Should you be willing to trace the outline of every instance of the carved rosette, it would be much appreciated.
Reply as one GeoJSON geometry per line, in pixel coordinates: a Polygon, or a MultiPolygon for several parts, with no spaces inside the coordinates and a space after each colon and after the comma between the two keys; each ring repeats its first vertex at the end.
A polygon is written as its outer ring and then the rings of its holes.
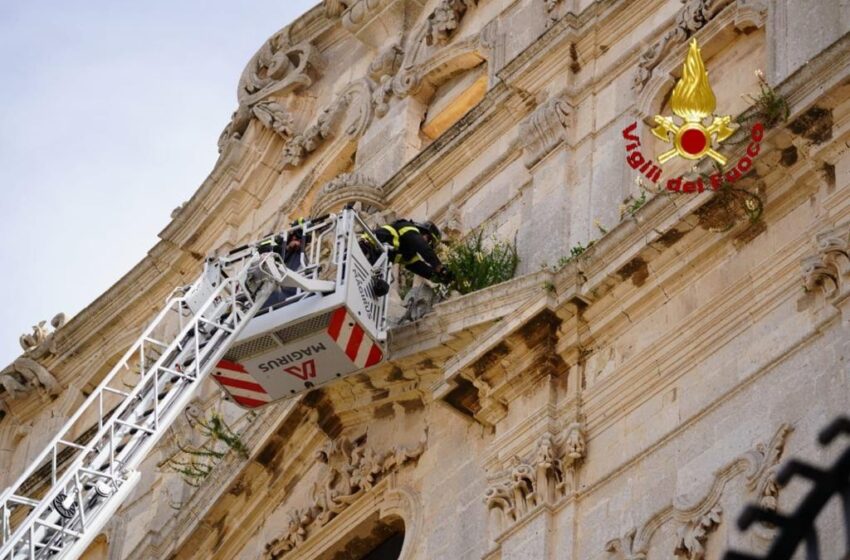
{"type": "Polygon", "coordinates": [[[527,168],[531,168],[559,145],[565,139],[565,135],[569,122],[570,108],[567,102],[561,97],[553,97],[540,105],[535,110],[520,127],[519,132],[525,143],[525,154],[524,163],[527,168]]]}
{"type": "Polygon", "coordinates": [[[283,535],[266,544],[264,558],[268,560],[276,560],[306,541],[315,530],[324,526],[374,487],[382,478],[406,464],[416,461],[425,450],[425,435],[418,445],[411,449],[402,447],[380,454],[366,445],[366,436],[353,440],[343,437],[329,443],[317,453],[316,460],[326,466],[311,492],[311,502],[308,506],[289,510],[288,523],[283,535]]]}
{"type": "Polygon", "coordinates": [[[322,187],[313,203],[312,213],[317,216],[341,208],[348,204],[360,203],[362,208],[367,211],[382,211],[386,206],[381,189],[372,179],[360,173],[343,173],[330,181],[322,187]]]}
{"type": "Polygon", "coordinates": [[[512,466],[495,477],[492,484],[486,489],[484,501],[490,513],[490,522],[494,537],[504,532],[537,507],[544,504],[552,506],[572,493],[572,480],[578,467],[586,454],[586,446],[582,427],[579,422],[571,423],[561,436],[557,438],[548,432],[542,435],[533,453],[525,459],[516,458],[512,466]]]}
{"type": "Polygon", "coordinates": [[[850,222],[831,230],[817,235],[817,254],[806,258],[801,262],[802,280],[806,290],[812,292],[821,291],[826,298],[835,301],[844,298],[850,291],[850,222]]]}
{"type": "Polygon", "coordinates": [[[674,28],[666,33],[662,38],[651,46],[641,54],[638,64],[638,69],[633,79],[632,89],[637,93],[641,92],[649,81],[654,70],[674,47],[686,41],[692,35],[704,26],[734,0],[681,0],[684,5],[677,15],[674,28]]]}

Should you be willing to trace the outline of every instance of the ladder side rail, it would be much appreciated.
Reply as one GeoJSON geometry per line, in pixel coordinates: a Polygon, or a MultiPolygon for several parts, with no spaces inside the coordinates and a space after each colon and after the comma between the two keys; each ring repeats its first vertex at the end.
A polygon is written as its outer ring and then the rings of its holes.
{"type": "MultiPolygon", "coordinates": [[[[107,434],[114,431],[114,427],[128,407],[142,392],[151,383],[151,374],[158,375],[163,362],[179,350],[180,343],[192,330],[196,331],[195,342],[197,343],[199,333],[197,329],[199,321],[220,296],[226,287],[234,287],[234,294],[239,287],[244,288],[244,276],[255,259],[250,259],[242,268],[243,274],[235,278],[230,278],[220,284],[194,317],[178,334],[168,348],[152,366],[145,369],[135,387],[118,407],[99,431],[90,441],[86,448],[65,471],[63,475],[22,523],[11,537],[11,542],[32,530],[28,528],[51,503],[53,499],[66,487],[68,482],[78,473],[82,463],[89,457],[94,448],[107,434]]],[[[139,340],[116,366],[81,407],[68,423],[71,424],[90,406],[102,391],[108,389],[107,385],[121,368],[126,365],[126,360],[133,356],[145,339],[159,324],[176,302],[178,313],[181,309],[182,297],[172,302],[157,315],[157,319],[146,328],[139,340]]],[[[66,432],[68,428],[61,431],[51,444],[39,457],[35,464],[37,468],[51,452],[53,447],[66,432]]],[[[14,497],[14,491],[27,477],[22,476],[18,483],[5,493],[14,497]]],[[[255,297],[250,308],[251,313],[255,313],[261,297],[255,297]]],[[[268,294],[274,286],[267,282],[262,292],[268,294]]],[[[177,409],[173,407],[168,408],[172,411],[168,418],[172,421],[177,409]]],[[[195,375],[195,381],[201,379],[204,375],[195,375]]],[[[4,513],[8,508],[4,499],[3,506],[4,513]]],[[[0,552],[0,557],[5,557],[7,550],[0,552]]],[[[212,362],[208,362],[207,369],[211,369],[212,362]]],[[[4,534],[8,532],[8,526],[5,526],[4,534]]],[[[233,305],[233,310],[238,314],[237,308],[233,305]]],[[[227,346],[220,345],[219,351],[227,346]]],[[[242,325],[247,322],[243,316],[242,325]]],[[[35,469],[29,469],[31,475],[35,469]]],[[[235,333],[231,332],[231,339],[235,333]]],[[[190,394],[191,390],[184,393],[190,394]]]]}
{"type": "MultiPolygon", "coordinates": [[[[170,426],[176,418],[189,403],[194,394],[195,390],[219,361],[224,357],[230,346],[227,342],[236,338],[241,330],[253,317],[263,302],[271,293],[275,286],[272,282],[266,282],[264,287],[258,291],[251,305],[243,315],[233,331],[224,334],[217,343],[209,342],[195,361],[198,371],[197,377],[191,383],[182,385],[182,389],[176,394],[174,400],[165,407],[163,412],[159,419],[160,426],[166,428],[170,426]]],[[[128,454],[126,458],[121,458],[125,468],[134,469],[141,463],[166,430],[161,428],[157,433],[144,438],[140,447],[128,454]]],[[[240,312],[234,308],[234,313],[240,312]]]]}
{"type": "MultiPolygon", "coordinates": [[[[61,502],[70,508],[72,500],[68,498],[72,490],[69,484],[70,478],[74,476],[80,463],[91,463],[89,457],[95,446],[104,440],[103,432],[114,433],[114,425],[121,422],[120,416],[126,408],[127,403],[132,402],[143,389],[147,391],[149,376],[144,374],[137,384],[136,389],[130,393],[125,393],[125,397],[121,404],[116,408],[114,414],[99,433],[93,438],[83,452],[70,465],[59,480],[55,482],[37,504],[34,510],[30,512],[19,526],[20,529],[25,530],[25,526],[29,523],[31,535],[33,525],[50,528],[53,522],[58,521],[58,516],[52,515],[53,519],[40,519],[38,513],[53,503],[51,499],[65,492],[66,499],[61,502]]],[[[103,457],[107,448],[96,454],[96,457],[103,457]]],[[[146,372],[155,371],[153,367],[146,370],[146,372]]],[[[16,540],[14,533],[11,540],[16,540]]]]}
{"type": "MultiPolygon", "coordinates": [[[[50,527],[54,526],[48,521],[50,520],[44,520],[36,519],[35,523],[37,523],[43,527],[50,527]]],[[[154,371],[158,376],[162,368],[161,364],[157,364],[149,371],[154,371]]],[[[234,288],[238,288],[237,284],[239,284],[240,279],[234,282],[228,282],[228,284],[233,284],[234,288]]],[[[164,360],[165,356],[172,356],[174,352],[168,351],[162,356],[161,356],[164,360]]],[[[202,313],[206,311],[206,309],[202,309],[198,315],[199,319],[204,314],[202,313]]],[[[147,380],[143,383],[148,387],[150,387],[150,385],[149,380],[147,380]]],[[[210,300],[211,302],[221,298],[211,297],[210,300]]],[[[62,536],[61,534],[55,533],[54,536],[53,541],[58,536],[62,536]]],[[[268,287],[268,288],[265,293],[267,293],[271,291],[271,287],[268,287]]],[[[178,336],[177,340],[182,340],[182,336],[178,336]]],[[[41,547],[45,545],[42,543],[38,545],[41,547]]],[[[98,455],[103,456],[103,452],[98,455]]],[[[233,291],[235,295],[236,289],[233,290],[233,291]]],[[[133,446],[127,445],[127,446],[132,448],[133,446]]],[[[68,476],[71,476],[70,471],[68,476]]],[[[32,530],[30,530],[31,535],[32,534],[32,530]]],[[[48,546],[52,546],[49,544],[48,542],[48,546]]],[[[82,514],[82,509],[80,513],[82,514]]],[[[219,332],[221,332],[220,329],[219,332]]],[[[139,387],[139,385],[136,386],[139,387]]],[[[191,391],[188,392],[191,393],[191,391]]],[[[138,430],[135,431],[138,432],[138,430]]],[[[220,304],[221,305],[224,303],[220,304]]],[[[243,321],[244,323],[244,318],[243,321]]],[[[197,320],[196,323],[197,325],[197,320]]],[[[232,330],[231,333],[232,335],[232,330]]],[[[160,362],[162,361],[161,359],[160,362]]]]}
{"type": "MultiPolygon", "coordinates": [[[[387,248],[375,235],[365,222],[357,213],[352,211],[352,225],[349,227],[350,235],[348,254],[350,259],[355,244],[358,244],[358,236],[354,229],[359,225],[363,230],[363,235],[367,236],[385,256],[387,252],[387,248]]],[[[388,297],[378,298],[378,312],[376,317],[372,317],[376,324],[378,331],[383,334],[386,330],[388,307],[388,297]]],[[[389,281],[388,272],[390,265],[388,259],[379,258],[375,265],[379,266],[381,278],[389,281]]]]}
{"type": "MultiPolygon", "coordinates": [[[[0,502],[5,503],[8,497],[38,470],[48,459],[54,448],[79,419],[100,396],[109,383],[116,377],[121,369],[127,366],[128,361],[139,351],[144,343],[144,339],[153,332],[159,324],[182,298],[178,297],[171,300],[154,318],[145,329],[142,334],[104,378],[92,394],[84,401],[73,415],[65,422],[64,426],[56,436],[47,444],[42,452],[32,460],[30,464],[11,486],[7,487],[0,497],[0,502]]],[[[199,278],[196,283],[203,279],[199,278]]],[[[179,314],[179,303],[177,310],[179,314]]],[[[98,414],[101,419],[102,414],[98,414]]]]}

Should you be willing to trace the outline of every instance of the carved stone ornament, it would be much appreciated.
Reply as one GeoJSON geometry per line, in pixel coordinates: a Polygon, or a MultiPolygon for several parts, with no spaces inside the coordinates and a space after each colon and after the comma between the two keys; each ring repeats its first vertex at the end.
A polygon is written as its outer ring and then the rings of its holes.
{"type": "Polygon", "coordinates": [[[404,465],[418,459],[425,450],[426,435],[415,448],[409,449],[401,447],[381,454],[366,446],[364,436],[356,440],[341,437],[331,442],[318,452],[316,459],[326,467],[311,492],[310,505],[290,510],[288,514],[288,522],[282,536],[266,544],[264,558],[268,560],[275,560],[282,557],[308,539],[313,531],[326,525],[350,505],[367,493],[386,475],[404,465]]]}
{"type": "Polygon", "coordinates": [[[321,215],[349,204],[360,203],[363,211],[367,213],[382,210],[386,207],[382,192],[376,182],[364,174],[355,172],[356,173],[344,173],[336,177],[323,186],[314,201],[312,212],[316,215],[321,215]]]}
{"type": "Polygon", "coordinates": [[[653,71],[673,48],[675,46],[684,42],[704,26],[734,0],[680,0],[684,5],[677,15],[674,28],[666,33],[662,38],[647,49],[641,54],[638,64],[638,69],[633,79],[632,89],[637,93],[642,91],[652,76],[653,71]]]}
{"type": "Polygon", "coordinates": [[[288,27],[271,37],[251,59],[243,72],[239,82],[237,93],[240,105],[251,105],[274,94],[283,94],[311,86],[320,76],[325,67],[324,59],[318,49],[307,41],[296,45],[289,45],[288,27]]]}
{"type": "Polygon", "coordinates": [[[756,493],[760,499],[775,500],[777,487],[772,481],[788,435],[793,430],[789,424],[782,424],[767,445],[759,443],[754,449],[745,453],[716,471],[710,488],[704,497],[693,503],[681,496],[676,497],[672,504],[657,512],[638,529],[630,528],[620,537],[608,541],[604,549],[619,560],[646,560],[652,537],[661,526],[671,521],[678,523],[673,555],[683,560],[704,560],[706,543],[711,534],[722,521],[722,509],[719,502],[728,483],[742,473],[746,476],[745,489],[756,493]]]}
{"type": "Polygon", "coordinates": [[[383,76],[394,76],[400,67],[404,54],[404,50],[397,42],[382,50],[374,60],[370,64],[368,70],[370,77],[375,80],[379,80],[383,76]]]}
{"type": "Polygon", "coordinates": [[[57,346],[56,331],[65,324],[66,318],[62,312],[52,318],[50,323],[54,330],[50,332],[46,327],[46,321],[42,321],[35,325],[31,334],[24,334],[18,339],[24,353],[0,372],[0,383],[5,389],[7,394],[13,399],[26,395],[38,388],[42,388],[51,396],[58,395],[61,389],[55,377],[43,366],[37,361],[48,356],[56,353],[57,346]]]}
{"type": "Polygon", "coordinates": [[[545,5],[547,14],[547,18],[546,27],[547,29],[553,25],[554,23],[558,21],[559,17],[558,11],[560,6],[563,2],[563,0],[545,0],[545,5]]]}
{"type": "Polygon", "coordinates": [[[425,40],[427,45],[442,45],[447,44],[455,32],[468,9],[477,5],[477,0],[442,0],[431,14],[427,17],[425,40]]]}
{"type": "Polygon", "coordinates": [[[586,446],[581,423],[575,422],[569,425],[561,437],[556,437],[547,432],[542,435],[533,453],[525,459],[515,458],[513,466],[496,476],[494,482],[486,489],[484,501],[490,513],[490,521],[494,537],[499,535],[508,529],[537,507],[544,504],[553,505],[573,492],[572,479],[578,466],[585,456],[586,446]]]}
{"type": "Polygon", "coordinates": [[[219,152],[223,151],[229,141],[241,138],[253,118],[257,118],[266,128],[272,130],[285,139],[289,138],[294,134],[293,125],[293,116],[279,103],[272,100],[257,101],[253,106],[243,105],[232,114],[230,121],[220,135],[218,141],[219,152]]]}
{"type": "Polygon", "coordinates": [[[565,139],[565,132],[569,123],[570,108],[566,101],[559,97],[554,97],[539,105],[525,122],[521,124],[519,132],[525,143],[525,154],[524,163],[527,168],[531,168],[547,155],[565,139]]]}
{"type": "Polygon", "coordinates": [[[702,560],[705,556],[705,543],[709,534],[721,523],[722,508],[716,504],[701,515],[686,522],[677,532],[677,541],[674,553],[677,557],[686,560],[702,560]]]}
{"type": "Polygon", "coordinates": [[[309,154],[316,150],[326,140],[334,135],[338,127],[342,127],[345,135],[353,138],[361,136],[371,121],[373,113],[372,102],[372,89],[371,80],[364,78],[350,84],[326,107],[321,111],[316,121],[301,133],[295,135],[285,143],[281,161],[285,165],[295,167],[300,166],[309,154]]]}
{"type": "Polygon", "coordinates": [[[393,44],[380,52],[370,65],[368,70],[370,78],[375,81],[372,102],[374,106],[375,113],[379,118],[384,116],[389,111],[389,103],[393,95],[393,79],[401,65],[404,53],[402,47],[397,44],[393,44]]]}
{"type": "Polygon", "coordinates": [[[253,106],[252,111],[253,115],[267,128],[275,132],[282,137],[286,138],[290,137],[294,134],[293,125],[293,118],[280,103],[269,100],[259,102],[253,106]]]}
{"type": "Polygon", "coordinates": [[[832,230],[817,235],[817,254],[801,261],[802,280],[806,290],[812,292],[821,291],[827,299],[837,300],[850,292],[850,221],[832,230]]]}

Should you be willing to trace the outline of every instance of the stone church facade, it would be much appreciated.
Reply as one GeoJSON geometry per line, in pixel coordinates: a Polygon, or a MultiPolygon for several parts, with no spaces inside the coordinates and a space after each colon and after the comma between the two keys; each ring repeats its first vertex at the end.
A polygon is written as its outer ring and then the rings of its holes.
{"type": "MultiPolygon", "coordinates": [[[[477,231],[515,242],[521,261],[514,279],[441,302],[416,321],[402,320],[389,334],[390,361],[315,392],[252,413],[238,409],[210,382],[142,465],[143,480],[87,551],[87,559],[216,558],[308,559],[319,558],[656,560],[720,558],[728,548],[763,552],[775,533],[766,525],[739,533],[734,521],[747,502],[786,510],[794,507],[806,488],[775,484],[776,467],[792,455],[826,464],[833,456],[815,444],[817,430],[850,406],[850,9],[843,0],[326,0],[264,42],[238,81],[238,108],[219,139],[220,157],[204,184],[178,209],[145,259],[69,322],[61,315],[22,338],[23,355],[1,373],[0,478],[9,485],[118,360],[172,289],[196,278],[205,257],[283,228],[295,217],[321,214],[352,202],[375,220],[394,216],[433,220],[455,238],[477,231]],[[720,114],[766,125],[755,155],[730,192],[668,193],[629,164],[625,130],[633,122],[647,159],[669,148],[650,133],[655,115],[670,115],[670,97],[692,39],[698,39],[720,114]],[[249,451],[226,453],[203,480],[189,480],[172,467],[187,444],[204,445],[197,419],[219,412],[249,451]],[[765,113],[758,69],[788,115],[765,113]]],[[[822,520],[825,557],[838,557],[843,538],[837,511],[822,520]]],[[[750,131],[744,124],[721,149],[733,163],[746,155],[750,131]]],[[[662,166],[666,177],[691,171],[683,159],[662,166]]]]}

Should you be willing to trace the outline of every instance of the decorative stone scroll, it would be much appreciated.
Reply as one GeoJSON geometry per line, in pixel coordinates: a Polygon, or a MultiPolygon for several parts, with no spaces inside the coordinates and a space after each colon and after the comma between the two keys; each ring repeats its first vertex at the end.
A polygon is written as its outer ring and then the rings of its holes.
{"type": "Polygon", "coordinates": [[[652,76],[653,71],[672,49],[673,47],[686,41],[692,35],[704,26],[734,0],[681,0],[684,5],[677,15],[674,28],[666,33],[662,38],[647,49],[641,54],[638,64],[638,69],[633,79],[632,89],[637,93],[642,91],[652,76]]]}
{"type": "Polygon", "coordinates": [[[328,524],[332,519],[370,491],[382,478],[406,464],[417,460],[425,450],[426,440],[425,435],[418,445],[411,449],[400,447],[381,454],[366,446],[366,435],[355,440],[341,437],[331,442],[317,453],[316,460],[326,466],[318,482],[313,486],[309,506],[293,509],[288,513],[289,520],[282,537],[277,538],[266,544],[264,558],[268,560],[277,560],[309,539],[313,531],[328,524]]]}
{"type": "Polygon", "coordinates": [[[268,98],[273,95],[281,97],[308,87],[320,78],[325,66],[325,61],[318,49],[309,42],[303,42],[296,45],[291,45],[288,26],[272,36],[251,59],[241,75],[237,89],[239,107],[232,115],[230,121],[219,136],[218,143],[219,152],[222,152],[230,140],[240,138],[254,117],[265,126],[286,139],[293,135],[293,118],[280,102],[268,98]]]}
{"type": "Polygon", "coordinates": [[[240,105],[251,105],[274,94],[280,95],[311,86],[320,76],[325,67],[325,62],[320,52],[309,41],[293,45],[289,44],[288,27],[271,37],[251,59],[243,72],[239,82],[237,93],[240,105]]]}
{"type": "Polygon", "coordinates": [[[817,254],[806,258],[801,262],[802,280],[806,290],[812,292],[822,292],[827,299],[835,301],[850,293],[850,221],[836,228],[817,235],[817,254]]]}
{"type": "Polygon", "coordinates": [[[525,142],[525,154],[524,163],[527,168],[531,168],[547,155],[565,139],[565,132],[569,123],[570,108],[567,102],[561,97],[553,97],[540,105],[535,110],[521,125],[519,130],[521,137],[525,142]]]}
{"type": "MultiPolygon", "coordinates": [[[[678,523],[677,536],[672,552],[675,557],[684,560],[705,560],[705,544],[710,535],[722,521],[722,509],[719,503],[727,484],[741,473],[745,475],[745,488],[749,494],[755,494],[758,501],[775,507],[778,488],[775,483],[775,474],[788,436],[792,430],[790,425],[782,424],[767,445],[760,443],[751,450],[716,471],[709,492],[701,499],[692,503],[680,496],[675,498],[672,504],[657,512],[638,529],[630,528],[620,537],[608,541],[604,549],[619,560],[646,560],[652,537],[661,526],[671,521],[678,523]]],[[[771,531],[766,526],[763,531],[771,531]]]]}
{"type": "Polygon", "coordinates": [[[491,530],[496,537],[510,528],[533,510],[542,505],[553,505],[573,492],[572,478],[580,463],[586,455],[586,446],[582,425],[577,422],[570,424],[561,436],[557,437],[550,433],[543,433],[532,455],[524,459],[515,458],[514,463],[509,469],[497,475],[494,483],[489,486],[485,493],[484,501],[490,513],[491,530]]]}
{"type": "MultiPolygon", "coordinates": [[[[62,312],[52,318],[50,323],[54,330],[50,332],[46,327],[46,321],[42,321],[35,325],[31,334],[24,333],[18,340],[24,353],[11,364],[0,372],[0,383],[5,389],[7,394],[13,399],[26,395],[38,388],[42,388],[51,396],[58,395],[61,389],[55,377],[43,366],[37,361],[48,356],[56,353],[57,344],[56,331],[65,324],[66,318],[62,312]]],[[[5,403],[0,403],[0,407],[5,407],[5,403]]]]}

